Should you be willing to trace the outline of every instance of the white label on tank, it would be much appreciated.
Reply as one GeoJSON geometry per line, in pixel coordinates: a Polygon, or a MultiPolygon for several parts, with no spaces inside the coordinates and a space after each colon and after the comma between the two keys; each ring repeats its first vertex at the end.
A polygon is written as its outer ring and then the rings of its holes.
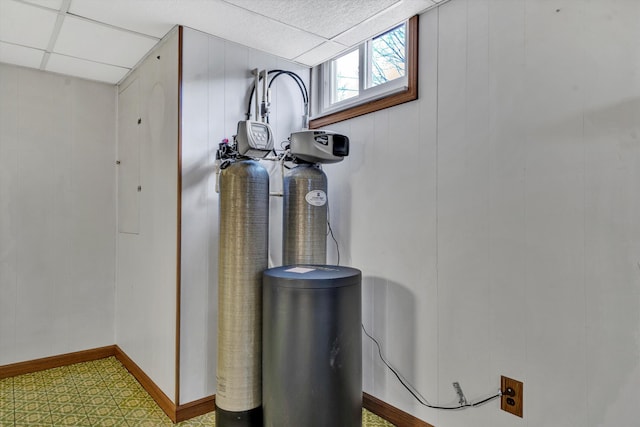
{"type": "Polygon", "coordinates": [[[290,272],[302,274],[307,273],[313,271],[315,271],[315,269],[311,268],[298,267],[295,267],[285,270],[286,272],[290,272]]]}
{"type": "Polygon", "coordinates": [[[323,206],[327,203],[327,198],[326,193],[322,190],[312,190],[306,194],[305,198],[308,203],[314,206],[323,206]]]}

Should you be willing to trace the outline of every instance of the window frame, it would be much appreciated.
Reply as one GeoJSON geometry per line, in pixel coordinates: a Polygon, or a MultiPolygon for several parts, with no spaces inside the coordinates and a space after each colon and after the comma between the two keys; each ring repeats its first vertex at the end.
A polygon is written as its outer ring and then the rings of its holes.
{"type": "MultiPolygon", "coordinates": [[[[334,61],[338,59],[349,55],[355,52],[358,52],[358,57],[359,67],[362,68],[363,64],[362,49],[362,45],[352,48],[327,62],[320,65],[324,69],[321,71],[323,86],[318,92],[318,93],[322,92],[321,103],[330,103],[335,107],[329,107],[336,111],[335,108],[341,108],[338,106],[347,105],[357,100],[359,95],[332,103],[334,93],[334,88],[333,86],[337,79],[334,61]]],[[[362,81],[359,79],[358,88],[359,93],[362,92],[362,81]]],[[[319,104],[318,108],[323,108],[319,104]]]]}
{"type": "MultiPolygon", "coordinates": [[[[309,129],[315,129],[404,103],[418,99],[418,14],[408,20],[406,32],[408,39],[407,47],[406,84],[399,88],[392,89],[388,93],[384,92],[379,96],[367,99],[350,98],[340,102],[331,107],[330,111],[313,118],[309,122],[309,129]]],[[[319,87],[315,92],[318,96],[320,104],[331,98],[331,84],[324,81],[324,76],[319,79],[319,87]]],[[[350,49],[348,53],[360,48],[360,70],[365,65],[363,52],[366,48],[366,42],[356,48],[350,49]]],[[[385,86],[389,87],[394,80],[374,87],[368,91],[384,91],[385,86]]],[[[359,83],[361,90],[365,83],[362,78],[359,83]]],[[[362,75],[366,78],[366,71],[363,71],[362,75]]]]}

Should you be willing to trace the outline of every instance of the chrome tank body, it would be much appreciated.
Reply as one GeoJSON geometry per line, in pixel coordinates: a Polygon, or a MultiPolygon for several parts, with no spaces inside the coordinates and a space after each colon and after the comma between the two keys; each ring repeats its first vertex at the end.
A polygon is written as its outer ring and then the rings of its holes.
{"type": "Polygon", "coordinates": [[[327,220],[327,179],[325,173],[316,166],[309,164],[302,164],[290,170],[284,177],[283,192],[283,265],[304,264],[326,264],[327,220]]]}
{"type": "Polygon", "coordinates": [[[239,161],[222,170],[220,177],[220,196],[219,200],[220,216],[219,228],[220,238],[218,264],[218,359],[217,363],[216,426],[223,427],[262,426],[261,366],[262,302],[262,273],[268,266],[269,182],[269,177],[265,168],[255,161],[239,161]]]}

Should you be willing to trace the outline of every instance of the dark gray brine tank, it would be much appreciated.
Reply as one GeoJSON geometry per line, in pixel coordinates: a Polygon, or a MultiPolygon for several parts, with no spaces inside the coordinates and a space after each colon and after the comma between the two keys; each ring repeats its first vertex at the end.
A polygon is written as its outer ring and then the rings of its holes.
{"type": "Polygon", "coordinates": [[[362,420],[362,346],[361,323],[361,272],[353,268],[337,266],[296,265],[268,269],[263,274],[263,411],[265,427],[360,427],[362,420]]]}

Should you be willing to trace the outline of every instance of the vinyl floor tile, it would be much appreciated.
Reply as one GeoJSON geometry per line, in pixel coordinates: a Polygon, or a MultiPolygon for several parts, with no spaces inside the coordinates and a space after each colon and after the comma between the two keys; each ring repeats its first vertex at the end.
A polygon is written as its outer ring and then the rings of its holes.
{"type": "MultiPolygon", "coordinates": [[[[115,357],[62,367],[0,380],[0,427],[57,427],[62,426],[85,427],[215,427],[215,413],[212,412],[174,425],[166,415],[133,377],[115,357]]],[[[363,427],[393,427],[393,425],[363,409],[363,427]]]]}

